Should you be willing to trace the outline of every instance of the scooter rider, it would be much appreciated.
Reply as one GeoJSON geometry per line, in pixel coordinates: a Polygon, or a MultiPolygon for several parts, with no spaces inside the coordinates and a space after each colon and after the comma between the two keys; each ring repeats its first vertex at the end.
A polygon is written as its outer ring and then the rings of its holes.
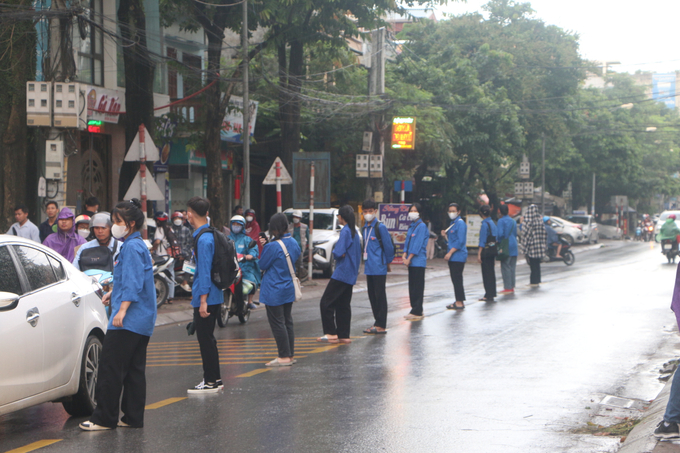
{"type": "MultiPolygon", "coordinates": [[[[248,295],[248,303],[252,305],[252,299],[255,292],[256,292],[261,280],[261,274],[258,263],[259,251],[257,243],[247,236],[245,232],[246,221],[244,217],[239,215],[234,215],[230,221],[230,229],[231,233],[229,237],[234,243],[236,253],[244,257],[239,263],[243,276],[242,282],[243,288],[243,296],[248,295]]],[[[240,299],[239,294],[236,300],[240,299]]],[[[251,309],[255,307],[250,305],[251,309]]]]}
{"type": "Polygon", "coordinates": [[[676,215],[670,214],[666,221],[661,227],[659,231],[658,241],[667,240],[672,240],[675,246],[677,246],[677,236],[680,235],[680,230],[676,223],[676,215]]]}
{"type": "Polygon", "coordinates": [[[556,249],[556,258],[563,259],[561,255],[562,244],[561,243],[558,235],[555,231],[550,225],[550,216],[544,216],[543,219],[545,227],[547,234],[547,243],[549,249],[556,249]]]}
{"type": "Polygon", "coordinates": [[[95,269],[113,272],[113,264],[122,244],[112,236],[111,231],[112,224],[110,214],[105,212],[101,212],[94,215],[90,223],[92,232],[95,238],[80,247],[74,259],[73,264],[76,268],[82,271],[91,269],[95,269]]]}

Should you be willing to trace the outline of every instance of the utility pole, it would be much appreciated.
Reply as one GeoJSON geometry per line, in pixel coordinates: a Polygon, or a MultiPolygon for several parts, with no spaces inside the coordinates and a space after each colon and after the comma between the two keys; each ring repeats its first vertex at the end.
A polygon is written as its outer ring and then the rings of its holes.
{"type": "Polygon", "coordinates": [[[592,190],[591,210],[591,214],[594,218],[595,214],[595,203],[596,183],[596,175],[597,174],[593,173],[592,190]]]}
{"type": "MultiPolygon", "coordinates": [[[[369,73],[369,99],[373,96],[379,96],[385,93],[385,35],[386,31],[385,26],[371,32],[371,65],[369,73]]],[[[382,134],[382,129],[384,122],[384,115],[379,115],[375,113],[371,115],[371,129],[373,132],[373,143],[372,150],[369,154],[369,176],[366,188],[366,194],[367,198],[372,198],[374,193],[374,189],[370,175],[370,155],[375,154],[383,156],[384,161],[384,140],[382,134]]],[[[376,186],[376,191],[383,191],[383,182],[381,177],[376,186]]]]}
{"type": "Polygon", "coordinates": [[[545,135],[543,132],[542,136],[543,140],[542,149],[542,176],[541,197],[541,215],[544,216],[545,214],[545,135]]]}
{"type": "Polygon", "coordinates": [[[242,203],[245,208],[251,208],[250,195],[250,153],[249,122],[250,111],[249,100],[249,80],[248,35],[248,4],[247,0],[243,0],[243,14],[242,37],[243,67],[243,130],[241,135],[243,143],[244,175],[244,186],[242,198],[242,203]]]}

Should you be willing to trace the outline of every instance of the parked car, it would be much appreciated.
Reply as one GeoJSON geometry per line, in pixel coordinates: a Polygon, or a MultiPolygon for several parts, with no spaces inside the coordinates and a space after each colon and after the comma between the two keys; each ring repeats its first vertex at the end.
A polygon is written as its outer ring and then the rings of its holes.
{"type": "Polygon", "coordinates": [[[586,240],[581,226],[577,224],[559,217],[551,216],[551,225],[558,235],[565,240],[571,245],[584,242],[586,240]]]}
{"type": "Polygon", "coordinates": [[[600,237],[607,239],[615,239],[617,240],[623,238],[623,230],[617,226],[617,219],[610,219],[598,223],[598,232],[600,237]]]}
{"type": "Polygon", "coordinates": [[[0,235],[0,360],[0,415],[46,402],[61,402],[68,414],[80,416],[90,415],[96,406],[94,395],[102,346],[108,320],[101,300],[103,293],[100,284],[79,271],[67,260],[52,250],[35,242],[14,236],[0,235]]]}
{"type": "MultiPolygon", "coordinates": [[[[337,221],[337,215],[338,209],[314,209],[314,216],[313,249],[314,268],[322,271],[325,278],[330,278],[335,270],[335,261],[332,255],[333,249],[339,238],[341,228],[337,221]]],[[[300,210],[303,215],[302,222],[309,225],[309,209],[304,209],[300,210]]],[[[293,209],[289,209],[283,212],[292,224],[292,217],[293,209]]],[[[357,232],[361,240],[361,232],[357,225],[357,232]]]]}
{"type": "Polygon", "coordinates": [[[598,225],[595,219],[592,215],[567,215],[567,220],[573,223],[579,225],[583,233],[583,242],[590,243],[597,243],[599,240],[599,232],[598,225]]]}

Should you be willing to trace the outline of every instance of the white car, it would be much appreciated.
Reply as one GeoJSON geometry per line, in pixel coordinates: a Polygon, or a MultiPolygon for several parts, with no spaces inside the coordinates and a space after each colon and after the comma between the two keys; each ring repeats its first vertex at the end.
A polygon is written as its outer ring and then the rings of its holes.
{"type": "Polygon", "coordinates": [[[668,219],[669,215],[673,214],[677,217],[675,222],[680,229],[680,211],[663,211],[660,216],[658,220],[655,225],[654,236],[656,239],[656,236],[659,232],[661,227],[666,221],[668,219]]]}
{"type": "Polygon", "coordinates": [[[551,225],[558,235],[572,245],[578,243],[587,241],[587,237],[584,234],[581,225],[569,221],[559,217],[551,216],[551,225]]]}
{"type": "Polygon", "coordinates": [[[96,404],[94,396],[103,339],[106,331],[107,317],[101,301],[102,293],[101,286],[92,279],[79,271],[58,253],[38,243],[14,236],[0,235],[0,360],[0,415],[46,402],[62,402],[68,414],[82,416],[91,414],[96,404]]]}
{"type": "MultiPolygon", "coordinates": [[[[338,209],[314,209],[314,216],[313,246],[314,254],[314,268],[322,270],[325,278],[330,278],[335,270],[335,261],[332,255],[333,249],[339,238],[341,227],[337,221],[337,217],[338,209]]],[[[299,211],[303,213],[302,223],[309,224],[309,209],[304,209],[299,211]]],[[[288,218],[289,222],[292,222],[292,217],[293,209],[287,209],[284,213],[288,218]]],[[[360,230],[357,225],[357,230],[360,240],[362,240],[360,230]]]]}
{"type": "Polygon", "coordinates": [[[599,240],[599,229],[594,217],[591,215],[567,215],[567,220],[575,224],[580,227],[583,233],[583,242],[590,243],[597,243],[599,240]]]}

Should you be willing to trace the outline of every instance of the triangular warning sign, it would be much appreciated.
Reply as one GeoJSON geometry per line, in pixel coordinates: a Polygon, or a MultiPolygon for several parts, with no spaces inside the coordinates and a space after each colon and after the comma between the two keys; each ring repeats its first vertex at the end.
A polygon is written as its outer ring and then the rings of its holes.
{"type": "MultiPolygon", "coordinates": [[[[147,200],[157,201],[161,201],[165,200],[165,196],[156,183],[156,181],[149,175],[149,171],[148,169],[145,177],[146,183],[147,200]]],[[[138,171],[124,198],[125,200],[129,200],[133,198],[141,199],[141,179],[140,172],[138,171]]]]}
{"type": "MultiPolygon", "coordinates": [[[[158,149],[154,143],[147,129],[144,127],[145,147],[146,160],[150,162],[155,162],[159,160],[159,154],[158,149]]],[[[139,133],[138,131],[125,157],[124,162],[140,161],[139,152],[139,148],[140,144],[139,139],[139,133]]]]}
{"type": "Polygon", "coordinates": [[[271,167],[264,180],[262,184],[265,185],[276,185],[276,167],[277,161],[280,165],[281,172],[280,181],[281,184],[292,184],[293,182],[291,177],[289,173],[283,164],[283,163],[279,157],[277,157],[271,167]]]}

